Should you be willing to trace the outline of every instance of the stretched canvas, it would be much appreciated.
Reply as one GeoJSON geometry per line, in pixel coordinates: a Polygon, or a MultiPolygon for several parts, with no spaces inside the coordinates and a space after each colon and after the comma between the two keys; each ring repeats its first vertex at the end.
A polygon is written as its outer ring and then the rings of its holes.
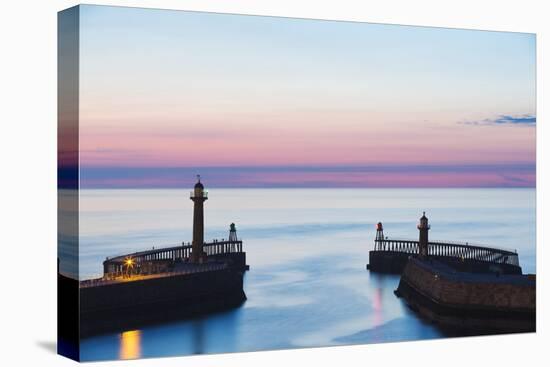
{"type": "Polygon", "coordinates": [[[532,34],[106,6],[81,5],[59,12],[58,31],[58,352],[79,361],[92,361],[377,343],[535,331],[536,242],[535,231],[536,36],[532,34]]]}

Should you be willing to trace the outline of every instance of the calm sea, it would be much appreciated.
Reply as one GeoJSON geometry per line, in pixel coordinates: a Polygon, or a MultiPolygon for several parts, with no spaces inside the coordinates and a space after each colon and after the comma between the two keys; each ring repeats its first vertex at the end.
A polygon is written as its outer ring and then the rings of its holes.
{"type": "MultiPolygon", "coordinates": [[[[535,273],[535,189],[211,189],[205,207],[206,239],[227,238],[230,222],[236,222],[238,236],[243,240],[250,269],[245,276],[245,290],[248,300],[238,309],[190,321],[177,322],[83,339],[81,353],[82,360],[118,359],[185,355],[199,353],[219,353],[439,338],[444,336],[437,328],[418,319],[393,293],[399,281],[399,277],[370,274],[365,268],[375,235],[375,223],[383,221],[386,237],[417,238],[416,222],[425,210],[431,224],[430,238],[436,240],[454,240],[517,249],[524,273],[535,273]]],[[[188,242],[192,236],[192,206],[188,190],[85,190],[81,192],[80,245],[80,278],[84,279],[101,275],[103,260],[108,256],[188,242]]]]}

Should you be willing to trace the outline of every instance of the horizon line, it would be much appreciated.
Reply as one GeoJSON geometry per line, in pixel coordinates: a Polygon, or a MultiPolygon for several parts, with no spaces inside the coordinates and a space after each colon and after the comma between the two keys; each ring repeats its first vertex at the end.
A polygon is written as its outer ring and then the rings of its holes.
{"type": "Polygon", "coordinates": [[[536,187],[536,163],[514,163],[472,164],[468,164],[364,165],[337,165],[315,166],[307,165],[274,166],[168,167],[142,167],[80,166],[76,171],[74,166],[58,166],[58,180],[61,188],[69,181],[74,185],[78,183],[83,188],[181,188],[190,187],[195,183],[196,175],[200,173],[207,186],[219,188],[438,188],[495,188],[536,187]]]}

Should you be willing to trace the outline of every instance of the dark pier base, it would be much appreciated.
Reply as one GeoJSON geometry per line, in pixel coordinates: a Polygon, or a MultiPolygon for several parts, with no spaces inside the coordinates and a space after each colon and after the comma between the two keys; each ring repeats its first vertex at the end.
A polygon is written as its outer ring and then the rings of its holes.
{"type": "Polygon", "coordinates": [[[401,274],[411,255],[407,253],[400,252],[382,251],[369,251],[369,262],[367,265],[367,269],[374,272],[392,274],[401,274]]]}
{"type": "MultiPolygon", "coordinates": [[[[446,256],[437,256],[431,255],[430,258],[439,261],[452,267],[458,271],[464,272],[481,273],[516,274],[522,274],[522,270],[520,266],[509,264],[498,264],[472,259],[460,259],[456,257],[446,256]]],[[[409,259],[412,255],[408,253],[395,251],[369,251],[369,262],[367,269],[374,272],[392,274],[402,274],[409,259]]]]}
{"type": "Polygon", "coordinates": [[[228,264],[232,269],[241,271],[245,271],[249,270],[249,265],[246,264],[246,253],[242,252],[236,252],[234,253],[230,253],[210,255],[207,257],[211,260],[215,261],[224,262],[228,264]]]}
{"type": "Polygon", "coordinates": [[[473,310],[462,309],[458,307],[441,304],[419,292],[403,281],[395,292],[397,296],[404,299],[409,307],[425,320],[435,323],[444,333],[450,336],[485,335],[508,333],[534,332],[536,327],[536,321],[534,315],[529,313],[499,311],[473,310]]]}
{"type": "Polygon", "coordinates": [[[140,280],[80,289],[80,305],[81,309],[80,328],[80,336],[84,337],[104,333],[130,330],[142,327],[146,325],[191,318],[210,313],[223,311],[240,306],[246,299],[243,287],[243,271],[232,268],[190,274],[178,275],[154,279],[140,280]]]}
{"type": "Polygon", "coordinates": [[[397,296],[403,298],[411,309],[415,311],[422,317],[434,323],[447,334],[454,335],[476,335],[506,333],[534,332],[536,328],[535,281],[528,276],[512,275],[498,277],[494,275],[482,274],[472,274],[449,271],[446,265],[434,261],[430,262],[411,258],[402,276],[398,288],[395,292],[397,296]]]}

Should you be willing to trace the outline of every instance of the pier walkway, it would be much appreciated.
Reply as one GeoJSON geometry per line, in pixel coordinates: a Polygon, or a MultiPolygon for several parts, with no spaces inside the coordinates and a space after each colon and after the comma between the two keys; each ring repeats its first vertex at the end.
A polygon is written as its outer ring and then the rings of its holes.
{"type": "Polygon", "coordinates": [[[212,263],[198,264],[187,263],[183,264],[179,264],[173,271],[145,275],[141,274],[133,274],[127,277],[105,278],[90,279],[81,281],[79,285],[82,288],[101,286],[132,281],[136,281],[145,280],[183,275],[227,269],[228,265],[224,263],[212,263]]]}

